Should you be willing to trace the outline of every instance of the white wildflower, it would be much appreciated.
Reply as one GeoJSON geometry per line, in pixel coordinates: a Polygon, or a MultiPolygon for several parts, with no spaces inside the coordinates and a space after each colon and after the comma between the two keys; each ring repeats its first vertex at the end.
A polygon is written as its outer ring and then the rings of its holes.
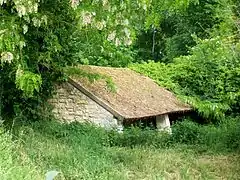
{"type": "Polygon", "coordinates": [[[20,49],[21,49],[26,46],[26,43],[24,41],[20,41],[19,43],[20,49]]]}
{"type": "Polygon", "coordinates": [[[116,37],[115,44],[117,46],[119,46],[121,43],[119,39],[117,38],[116,37]]]}
{"type": "Polygon", "coordinates": [[[25,23],[23,26],[23,34],[26,34],[28,30],[28,27],[25,23]]]}
{"type": "Polygon", "coordinates": [[[129,25],[129,21],[130,20],[126,19],[123,21],[123,25],[129,25]]]}
{"type": "Polygon", "coordinates": [[[130,38],[126,38],[124,41],[124,43],[126,46],[130,46],[132,44],[132,40],[130,38]]]}
{"type": "Polygon", "coordinates": [[[14,57],[12,53],[10,52],[2,52],[1,55],[1,62],[3,63],[7,62],[5,63],[11,63],[14,57]]]}
{"type": "Polygon", "coordinates": [[[71,5],[74,9],[75,8],[79,5],[79,0],[70,0],[71,5]]]}
{"type": "Polygon", "coordinates": [[[91,24],[92,20],[92,14],[89,12],[82,12],[82,24],[85,25],[91,24]]]}
{"type": "Polygon", "coordinates": [[[16,10],[17,10],[19,16],[21,17],[25,15],[26,15],[26,10],[25,6],[21,5],[17,5],[19,6],[16,6],[16,10]]]}
{"type": "Polygon", "coordinates": [[[96,28],[99,30],[101,30],[106,27],[106,22],[104,21],[100,21],[96,22],[96,28]]]}
{"type": "Polygon", "coordinates": [[[20,78],[24,73],[24,72],[21,67],[21,65],[19,65],[17,70],[16,73],[16,79],[20,78]]]}
{"type": "MultiPolygon", "coordinates": [[[[28,13],[32,13],[34,9],[33,5],[31,1],[27,1],[26,3],[28,4],[23,4],[26,6],[27,10],[28,13]]],[[[22,3],[23,3],[23,2],[22,1],[22,3]]]]}
{"type": "Polygon", "coordinates": [[[107,40],[109,41],[113,41],[115,39],[116,35],[116,31],[112,31],[114,32],[111,32],[108,36],[107,40]]]}
{"type": "Polygon", "coordinates": [[[33,17],[32,22],[33,20],[33,25],[36,27],[40,27],[41,23],[41,21],[35,17],[33,17]]]}
{"type": "Polygon", "coordinates": [[[129,28],[128,30],[125,26],[124,31],[124,32],[127,37],[128,38],[129,38],[131,34],[129,30],[129,28]]]}
{"type": "Polygon", "coordinates": [[[147,5],[145,4],[144,3],[143,8],[146,12],[147,8],[147,5]]]}
{"type": "Polygon", "coordinates": [[[0,6],[4,4],[5,2],[6,4],[6,0],[0,0],[0,6]]]}
{"type": "Polygon", "coordinates": [[[108,0],[102,0],[103,6],[106,6],[108,4],[108,0]]]}
{"type": "Polygon", "coordinates": [[[47,25],[47,17],[48,16],[44,15],[41,17],[41,21],[44,22],[45,25],[47,25]]]}
{"type": "Polygon", "coordinates": [[[34,12],[36,13],[38,10],[38,4],[36,2],[33,7],[34,12]]]}

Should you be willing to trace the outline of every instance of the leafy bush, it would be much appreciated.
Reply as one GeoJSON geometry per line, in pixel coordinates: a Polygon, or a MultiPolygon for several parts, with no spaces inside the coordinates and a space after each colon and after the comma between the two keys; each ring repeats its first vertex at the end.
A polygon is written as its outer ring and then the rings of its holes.
{"type": "MultiPolygon", "coordinates": [[[[103,128],[91,125],[92,124],[79,123],[75,122],[68,124],[64,123],[60,124],[59,122],[52,120],[53,121],[34,122],[30,127],[32,126],[36,132],[37,134],[37,132],[43,135],[44,136],[51,138],[55,138],[60,140],[62,139],[66,140],[67,143],[76,143],[88,145],[97,146],[107,145],[108,139],[107,133],[103,128]],[[82,141],[83,136],[86,141],[82,141]]],[[[29,129],[29,126],[25,126],[26,129],[24,131],[27,133],[29,129]]]]}
{"type": "MultiPolygon", "coordinates": [[[[182,55],[188,55],[190,47],[197,45],[192,36],[192,33],[196,35],[200,38],[210,38],[212,29],[218,26],[217,31],[219,31],[219,27],[222,22],[229,21],[231,16],[231,9],[234,5],[232,6],[233,1],[219,0],[199,0],[195,1],[188,1],[188,6],[177,11],[171,11],[169,7],[167,11],[165,10],[160,10],[163,5],[159,5],[158,12],[155,16],[159,16],[155,21],[155,23],[151,30],[141,32],[138,36],[137,42],[135,43],[135,47],[138,53],[139,57],[145,61],[149,59],[154,59],[155,61],[168,62],[172,62],[173,59],[182,55]]],[[[231,29],[230,26],[227,26],[228,29],[231,29]]],[[[238,4],[235,1],[234,4],[238,4]]]]}
{"type": "Polygon", "coordinates": [[[125,47],[131,44],[134,37],[134,33],[135,25],[143,23],[144,16],[142,16],[146,2],[135,1],[131,2],[105,1],[100,3],[89,1],[82,2],[74,0],[48,0],[44,1],[28,0],[18,0],[10,1],[4,0],[0,2],[0,70],[0,116],[7,121],[15,118],[33,120],[42,119],[40,114],[45,115],[44,107],[53,90],[53,84],[63,78],[63,68],[69,65],[74,65],[81,63],[100,65],[125,66],[132,61],[131,51],[125,47]]]}
{"type": "Polygon", "coordinates": [[[172,128],[173,133],[172,136],[172,142],[176,143],[180,143],[192,145],[206,148],[207,149],[221,152],[228,151],[237,150],[235,151],[240,151],[240,130],[239,132],[240,127],[240,123],[239,119],[229,119],[227,120],[222,121],[217,125],[200,125],[191,121],[187,120],[180,122],[176,123],[172,128]]]}
{"type": "Polygon", "coordinates": [[[121,134],[117,133],[119,132],[111,131],[109,134],[109,145],[112,146],[129,147],[133,147],[140,146],[147,147],[164,148],[170,146],[171,140],[171,138],[169,134],[168,133],[160,132],[153,130],[147,128],[143,130],[142,128],[136,127],[130,127],[132,128],[125,129],[123,133],[121,134]]]}
{"type": "Polygon", "coordinates": [[[240,65],[239,61],[240,55],[240,44],[231,39],[224,39],[220,37],[203,40],[199,40],[198,45],[192,48],[191,55],[176,58],[173,63],[169,64],[149,62],[148,64],[138,64],[132,65],[129,67],[136,71],[144,74],[155,80],[160,86],[164,86],[173,91],[183,100],[191,105],[204,117],[211,121],[219,120],[229,113],[236,113],[238,112],[233,110],[240,104],[238,104],[240,97],[240,83],[239,85],[240,77],[240,65]]]}
{"type": "Polygon", "coordinates": [[[223,131],[218,131],[217,137],[221,137],[220,142],[222,139],[223,144],[226,148],[240,151],[240,123],[239,119],[228,119],[230,120],[226,120],[219,125],[219,128],[223,131]]]}
{"type": "Polygon", "coordinates": [[[201,125],[194,122],[190,120],[183,120],[185,121],[175,123],[172,127],[172,135],[166,133],[148,129],[142,129],[137,127],[133,127],[125,130],[122,134],[112,131],[108,133],[108,142],[110,146],[131,147],[141,147],[164,148],[168,148],[173,147],[179,145],[189,145],[194,149],[199,150],[220,152],[235,151],[240,151],[240,123],[239,119],[230,119],[222,121],[217,125],[201,125]]]}
{"type": "Polygon", "coordinates": [[[200,125],[191,121],[187,120],[186,120],[182,122],[176,122],[172,128],[172,138],[176,143],[191,144],[198,144],[202,142],[200,138],[201,138],[201,129],[200,125]]]}
{"type": "Polygon", "coordinates": [[[88,28],[90,29],[80,30],[82,31],[74,33],[76,44],[75,46],[77,47],[78,51],[74,56],[76,62],[87,65],[89,64],[91,65],[104,66],[121,67],[125,67],[130,63],[134,61],[134,57],[135,55],[131,48],[130,48],[123,44],[121,45],[116,46],[114,43],[110,42],[106,39],[107,34],[103,34],[104,32],[97,29],[96,29],[88,28]],[[86,33],[86,36],[81,35],[86,33]]]}

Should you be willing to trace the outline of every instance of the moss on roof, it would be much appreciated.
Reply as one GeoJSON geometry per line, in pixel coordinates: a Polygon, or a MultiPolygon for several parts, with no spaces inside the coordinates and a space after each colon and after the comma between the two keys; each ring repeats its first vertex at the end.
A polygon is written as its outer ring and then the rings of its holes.
{"type": "Polygon", "coordinates": [[[188,105],[181,102],[175,97],[173,93],[159,86],[151,79],[126,68],[98,67],[100,66],[79,66],[78,68],[87,72],[92,73],[97,73],[103,76],[111,77],[116,89],[114,92],[110,91],[107,87],[106,80],[99,79],[91,83],[88,78],[84,77],[76,76],[71,76],[71,79],[77,84],[82,87],[102,101],[104,104],[113,109],[125,119],[135,119],[153,116],[170,113],[178,112],[182,112],[192,110],[188,105]]]}

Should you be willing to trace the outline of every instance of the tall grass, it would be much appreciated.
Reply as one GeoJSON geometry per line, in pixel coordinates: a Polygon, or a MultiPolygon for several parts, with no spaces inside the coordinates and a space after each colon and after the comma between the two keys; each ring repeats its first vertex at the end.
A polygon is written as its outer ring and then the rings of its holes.
{"type": "Polygon", "coordinates": [[[173,134],[172,138],[175,143],[179,143],[184,144],[193,145],[196,147],[204,148],[207,150],[209,150],[217,152],[240,152],[240,119],[226,119],[221,121],[218,125],[200,125],[191,121],[187,120],[186,121],[175,124],[173,128],[173,134]]]}
{"type": "Polygon", "coordinates": [[[37,166],[32,163],[30,159],[26,156],[25,155],[18,152],[17,150],[19,150],[20,146],[19,142],[15,141],[12,141],[12,135],[3,131],[3,129],[0,129],[0,179],[3,180],[32,179],[33,176],[36,179],[41,179],[42,177],[41,172],[39,172],[37,166]],[[19,157],[20,154],[21,154],[21,160],[19,157]]]}
{"type": "Polygon", "coordinates": [[[219,127],[211,126],[203,126],[187,121],[181,122],[174,125],[172,135],[161,133],[151,130],[142,130],[139,128],[129,128],[121,134],[111,131],[105,131],[104,129],[84,124],[73,123],[71,124],[62,124],[55,121],[36,122],[30,125],[22,126],[18,132],[18,138],[12,138],[11,134],[2,131],[0,137],[0,180],[44,179],[47,172],[53,170],[60,172],[56,179],[66,180],[91,179],[111,179],[115,180],[122,179],[206,179],[239,179],[240,175],[240,157],[238,152],[239,144],[239,129],[238,122],[232,120],[219,125],[219,127]]]}
{"type": "Polygon", "coordinates": [[[186,120],[182,122],[178,122],[172,126],[172,134],[170,135],[166,133],[161,133],[148,129],[143,130],[140,128],[135,128],[137,127],[127,129],[122,135],[115,132],[109,133],[110,141],[110,145],[117,146],[127,147],[141,146],[159,148],[169,148],[174,147],[177,145],[187,145],[197,150],[201,150],[219,152],[221,153],[226,152],[240,152],[240,119],[229,119],[221,121],[218,125],[201,125],[190,120],[186,120]]]}

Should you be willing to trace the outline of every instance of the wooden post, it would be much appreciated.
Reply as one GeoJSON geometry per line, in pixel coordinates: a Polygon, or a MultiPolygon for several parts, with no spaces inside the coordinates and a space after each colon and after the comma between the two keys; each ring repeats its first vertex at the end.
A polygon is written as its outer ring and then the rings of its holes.
{"type": "Polygon", "coordinates": [[[169,119],[168,114],[163,114],[165,115],[160,115],[156,117],[156,125],[158,130],[161,131],[166,131],[171,134],[170,120],[169,119]]]}

